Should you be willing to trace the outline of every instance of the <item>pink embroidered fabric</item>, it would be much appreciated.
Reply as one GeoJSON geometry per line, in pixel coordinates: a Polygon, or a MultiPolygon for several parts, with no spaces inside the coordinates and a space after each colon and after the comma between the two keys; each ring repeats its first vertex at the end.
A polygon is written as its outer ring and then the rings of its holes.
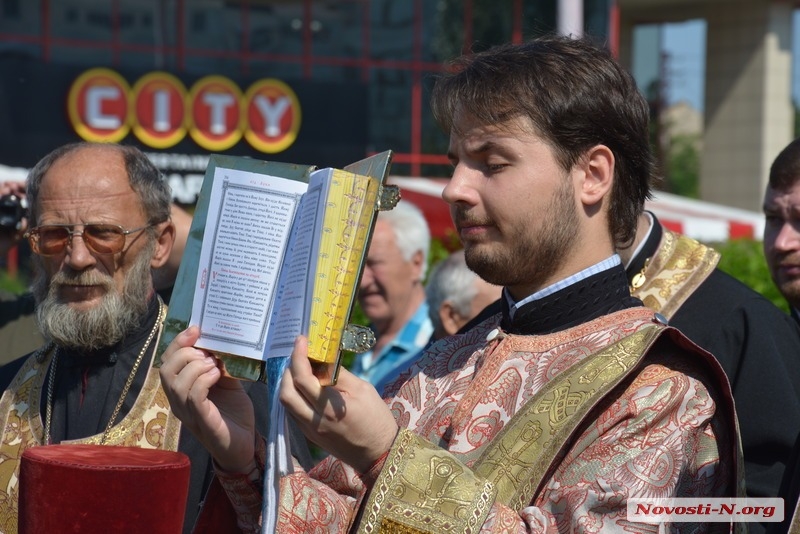
{"type": "MultiPolygon", "coordinates": [[[[655,354],[648,365],[598,409],[600,415],[562,452],[563,458],[547,479],[543,489],[520,513],[496,502],[481,531],[491,532],[625,532],[639,529],[626,521],[626,501],[631,498],[670,496],[692,497],[733,495],[734,488],[729,487],[733,436],[728,436],[707,386],[698,379],[697,368],[686,354],[655,354]]],[[[466,456],[493,438],[511,418],[542,386],[573,364],[652,322],[652,311],[634,307],[552,335],[534,336],[500,335],[490,342],[485,339],[500,317],[489,320],[465,335],[448,338],[433,345],[418,364],[421,371],[408,380],[401,376],[394,388],[395,396],[387,400],[401,427],[407,428],[443,448],[468,467],[474,456],[466,456]]],[[[374,473],[362,480],[352,469],[331,457],[307,473],[300,471],[282,479],[279,532],[347,532],[355,520],[360,506],[375,479],[374,473]]],[[[240,510],[240,517],[252,517],[254,511],[240,510]]]]}

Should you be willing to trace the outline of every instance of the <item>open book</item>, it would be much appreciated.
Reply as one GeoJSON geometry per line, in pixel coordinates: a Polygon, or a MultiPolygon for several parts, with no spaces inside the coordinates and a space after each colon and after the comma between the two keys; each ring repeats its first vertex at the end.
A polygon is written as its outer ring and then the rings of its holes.
{"type": "Polygon", "coordinates": [[[384,184],[392,153],[387,151],[342,169],[324,169],[216,155],[210,158],[159,346],[160,355],[176,334],[191,324],[200,326],[201,336],[195,346],[209,350],[222,360],[228,373],[237,378],[265,381],[266,359],[291,355],[295,338],[302,333],[309,338],[309,356],[322,383],[335,383],[342,349],[357,352],[367,351],[375,341],[369,329],[347,325],[378,209],[391,209],[399,198],[398,188],[384,184]]]}

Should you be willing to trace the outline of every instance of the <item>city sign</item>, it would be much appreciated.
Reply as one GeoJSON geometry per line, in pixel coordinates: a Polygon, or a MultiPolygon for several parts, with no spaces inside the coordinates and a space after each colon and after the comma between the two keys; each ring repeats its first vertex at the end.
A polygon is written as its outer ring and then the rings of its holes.
{"type": "Polygon", "coordinates": [[[256,150],[263,153],[279,153],[290,147],[297,138],[301,121],[301,107],[295,92],[284,82],[274,79],[258,79],[243,93],[235,82],[223,76],[207,76],[196,81],[188,91],[181,81],[170,73],[158,71],[143,75],[131,87],[123,77],[114,71],[106,68],[93,68],[79,75],[71,85],[68,96],[68,115],[73,128],[82,139],[94,142],[118,142],[132,132],[143,145],[158,149],[170,148],[184,139],[187,133],[196,144],[209,151],[223,151],[237,144],[243,138],[256,150]]]}

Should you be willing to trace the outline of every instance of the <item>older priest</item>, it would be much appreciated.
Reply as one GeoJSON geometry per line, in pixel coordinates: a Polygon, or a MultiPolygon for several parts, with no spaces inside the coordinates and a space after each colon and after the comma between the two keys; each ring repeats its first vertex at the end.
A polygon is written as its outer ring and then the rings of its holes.
{"type": "MultiPolygon", "coordinates": [[[[174,417],[161,387],[158,372],[150,368],[166,308],[154,290],[151,270],[165,264],[175,239],[175,228],[170,219],[171,191],[159,172],[139,149],[117,145],[77,143],[61,147],[44,157],[31,171],[27,182],[31,227],[27,235],[34,253],[35,278],[33,286],[38,324],[47,342],[40,350],[3,366],[0,376],[3,393],[0,405],[3,433],[0,448],[0,532],[16,532],[18,516],[18,477],[21,453],[27,448],[50,443],[88,443],[179,450],[190,456],[192,468],[184,531],[190,531],[211,472],[209,456],[174,417]]],[[[141,495],[141,488],[131,488],[131,499],[141,495]]]]}

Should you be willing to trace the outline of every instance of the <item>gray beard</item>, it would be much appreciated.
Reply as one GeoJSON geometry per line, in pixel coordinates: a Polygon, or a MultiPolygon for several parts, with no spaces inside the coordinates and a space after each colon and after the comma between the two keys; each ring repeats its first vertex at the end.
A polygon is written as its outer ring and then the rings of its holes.
{"type": "Polygon", "coordinates": [[[122,340],[124,336],[136,328],[147,309],[148,298],[152,290],[150,263],[156,242],[150,238],[147,246],[138,255],[125,276],[123,293],[117,291],[112,277],[95,271],[79,272],[60,270],[49,280],[43,270],[40,258],[34,257],[37,267],[32,289],[37,304],[36,313],[39,328],[46,339],[66,348],[90,351],[111,346],[122,340]],[[98,304],[88,311],[75,310],[70,305],[60,301],[58,295],[60,285],[93,284],[102,285],[107,291],[98,304]]]}

